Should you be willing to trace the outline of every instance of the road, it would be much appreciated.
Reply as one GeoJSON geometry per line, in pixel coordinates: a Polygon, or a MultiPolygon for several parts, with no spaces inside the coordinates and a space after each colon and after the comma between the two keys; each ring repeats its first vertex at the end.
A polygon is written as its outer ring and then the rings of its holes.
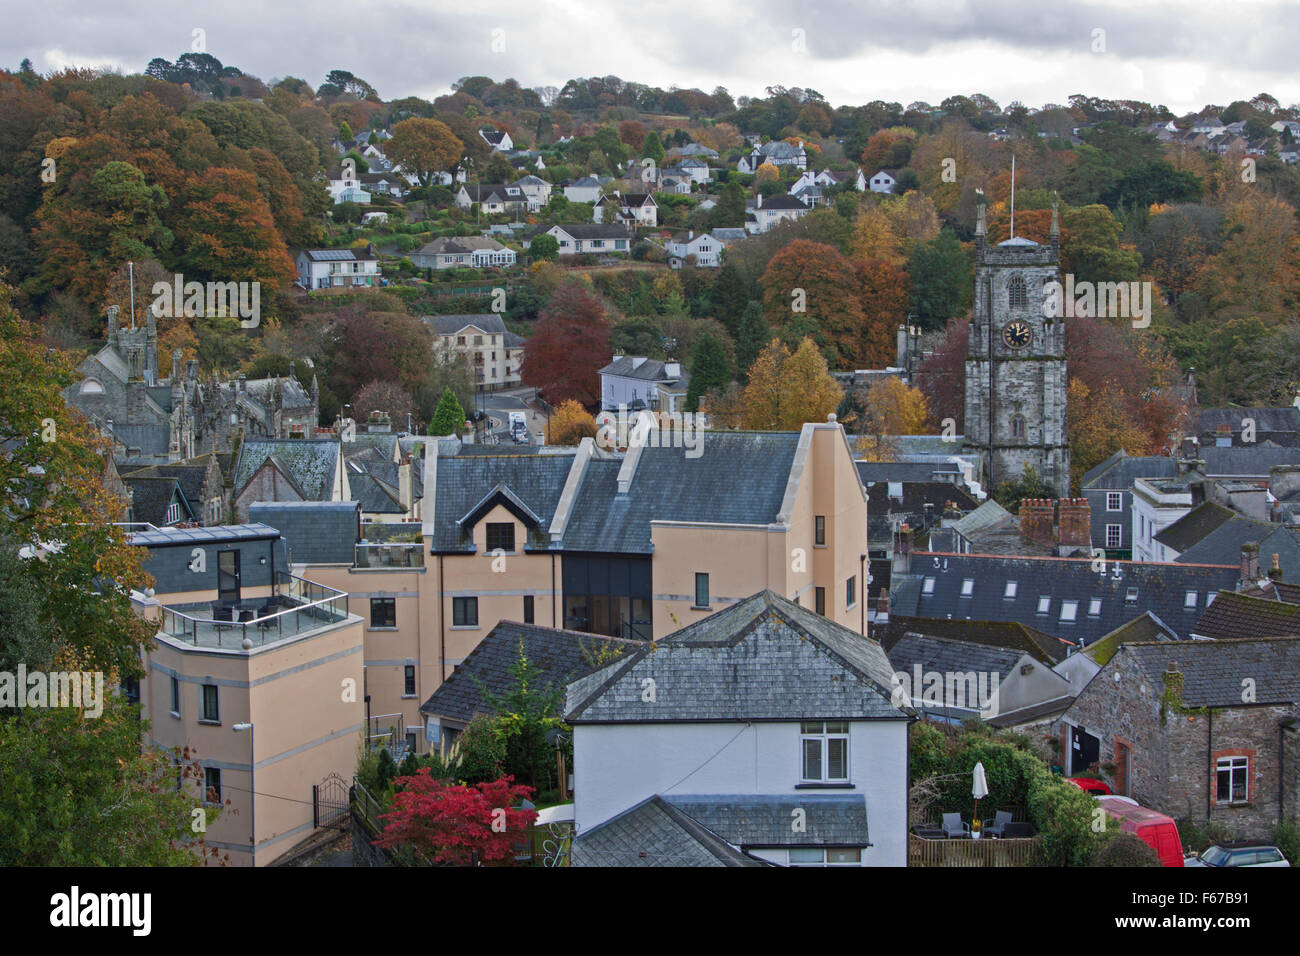
{"type": "Polygon", "coordinates": [[[529,387],[492,392],[482,392],[478,396],[479,407],[488,414],[492,421],[492,433],[501,443],[513,443],[508,431],[509,412],[524,412],[532,440],[537,445],[545,441],[546,418],[532,409],[525,401],[533,398],[535,390],[529,387]]]}

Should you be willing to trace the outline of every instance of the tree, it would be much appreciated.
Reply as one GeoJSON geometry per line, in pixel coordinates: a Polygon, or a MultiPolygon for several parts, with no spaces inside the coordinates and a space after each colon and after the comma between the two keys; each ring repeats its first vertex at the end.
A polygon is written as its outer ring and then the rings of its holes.
{"type": "Polygon", "coordinates": [[[1018,514],[1021,501],[1025,499],[1053,499],[1057,497],[1053,487],[1038,476],[1036,470],[1031,466],[1027,466],[1019,478],[1008,480],[999,484],[993,494],[994,499],[1003,507],[1014,514],[1018,514]]]}
{"type": "Polygon", "coordinates": [[[509,682],[504,692],[498,695],[485,685],[479,684],[486,706],[491,710],[494,733],[505,743],[503,765],[504,772],[539,792],[550,789],[556,773],[555,745],[547,741],[547,734],[557,729],[568,730],[558,716],[564,702],[564,684],[543,683],[543,671],[527,656],[522,638],[518,645],[517,655],[510,668],[509,682]]]}
{"type": "Polygon", "coordinates": [[[539,388],[552,404],[572,398],[587,406],[594,406],[601,396],[598,370],[611,360],[610,329],[603,301],[587,284],[578,279],[568,279],[560,285],[541,312],[528,343],[521,369],[521,381],[526,385],[539,388]]]}
{"type": "Polygon", "coordinates": [[[946,228],[937,239],[916,244],[907,265],[907,270],[911,285],[911,309],[922,328],[938,328],[952,318],[959,316],[969,308],[974,286],[973,267],[969,257],[953,233],[946,228]]]}
{"type": "Polygon", "coordinates": [[[652,159],[657,166],[663,163],[665,152],[662,142],[657,132],[652,130],[645,137],[640,147],[642,157],[652,159]]]}
{"type": "Polygon", "coordinates": [[[536,261],[554,261],[558,259],[559,253],[559,241],[551,234],[541,234],[532,239],[529,246],[529,254],[536,261]]]}
{"type": "Polygon", "coordinates": [[[409,416],[415,413],[415,404],[409,392],[398,383],[390,381],[375,381],[368,384],[355,394],[352,401],[354,410],[358,416],[366,416],[372,411],[381,411],[388,416],[395,430],[404,429],[409,416]]]}
{"type": "Polygon", "coordinates": [[[548,445],[577,446],[584,437],[596,437],[597,427],[593,416],[577,401],[571,399],[560,403],[551,417],[549,424],[548,445]]]}
{"type": "Polygon", "coordinates": [[[815,337],[819,345],[824,346],[840,367],[857,362],[861,336],[866,323],[859,297],[859,284],[851,264],[832,246],[800,239],[792,242],[772,258],[760,281],[764,294],[763,302],[765,318],[775,328],[782,329],[787,341],[793,344],[808,334],[815,337]]]}
{"type": "Polygon", "coordinates": [[[403,788],[393,797],[392,810],[380,816],[384,821],[383,835],[374,844],[384,848],[409,847],[424,854],[434,863],[463,866],[479,864],[513,865],[515,845],[523,839],[529,825],[536,817],[536,811],[514,808],[534,792],[531,787],[513,784],[510,776],[476,786],[453,785],[433,778],[428,767],[422,767],[414,777],[399,777],[396,782],[403,788]]]}
{"type": "Polygon", "coordinates": [[[715,228],[723,227],[736,228],[743,227],[746,213],[746,199],[743,187],[738,182],[728,182],[723,187],[718,197],[716,206],[711,212],[710,227],[715,228]]]}
{"type": "Polygon", "coordinates": [[[865,389],[859,400],[862,410],[860,421],[854,423],[862,434],[876,436],[924,434],[928,415],[925,396],[920,390],[908,385],[896,376],[885,376],[865,389]]]}
{"type": "Polygon", "coordinates": [[[354,137],[353,131],[350,125],[345,121],[338,126],[338,139],[346,145],[352,141],[354,137]]]}
{"type": "Polygon", "coordinates": [[[762,308],[758,301],[751,300],[745,306],[736,336],[737,367],[739,376],[742,381],[747,381],[750,368],[771,338],[771,331],[764,318],[762,308]]]}
{"type": "Polygon", "coordinates": [[[737,266],[730,262],[724,262],[718,272],[709,295],[714,315],[728,330],[734,336],[738,333],[742,316],[750,299],[750,288],[737,266]]]}
{"type": "Polygon", "coordinates": [[[428,434],[432,436],[443,436],[459,434],[464,425],[465,420],[465,411],[450,388],[446,388],[443,392],[432,420],[430,424],[428,434]]]}
{"type": "Polygon", "coordinates": [[[465,154],[465,145],[444,122],[434,119],[415,117],[394,124],[391,138],[385,143],[385,152],[388,158],[408,172],[416,176],[422,186],[428,187],[438,173],[454,168],[465,154]]]}
{"type": "Polygon", "coordinates": [[[859,293],[864,319],[864,326],[858,342],[857,367],[880,368],[890,365],[896,356],[896,328],[907,321],[909,301],[909,281],[907,273],[900,267],[878,260],[855,263],[855,271],[859,285],[859,293]]]}
{"type": "Polygon", "coordinates": [[[1094,392],[1080,377],[1072,377],[1067,388],[1067,428],[1073,489],[1076,493],[1083,475],[1118,450],[1125,449],[1134,455],[1148,451],[1149,440],[1122,391],[1112,383],[1094,392]]]}
{"type": "Polygon", "coordinates": [[[732,379],[732,369],[725,348],[716,334],[707,331],[698,338],[693,348],[690,369],[690,379],[685,400],[685,411],[698,412],[700,397],[708,393],[724,389],[732,379]]]}
{"type": "Polygon", "coordinates": [[[771,430],[784,431],[799,430],[806,422],[824,422],[829,414],[835,410],[841,399],[840,388],[828,371],[825,360],[810,338],[805,338],[793,355],[780,340],[773,340],[756,359],[749,372],[749,381],[744,390],[742,427],[751,430],[771,430]]]}

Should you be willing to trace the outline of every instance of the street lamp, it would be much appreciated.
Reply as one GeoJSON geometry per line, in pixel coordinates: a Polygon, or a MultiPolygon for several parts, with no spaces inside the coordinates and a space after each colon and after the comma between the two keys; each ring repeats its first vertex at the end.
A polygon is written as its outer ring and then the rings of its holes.
{"type": "Polygon", "coordinates": [[[249,773],[250,813],[250,828],[251,832],[250,847],[252,858],[252,865],[255,869],[256,842],[255,805],[256,800],[254,766],[255,766],[254,725],[250,721],[233,724],[232,730],[237,733],[247,731],[250,735],[250,766],[249,773]]]}

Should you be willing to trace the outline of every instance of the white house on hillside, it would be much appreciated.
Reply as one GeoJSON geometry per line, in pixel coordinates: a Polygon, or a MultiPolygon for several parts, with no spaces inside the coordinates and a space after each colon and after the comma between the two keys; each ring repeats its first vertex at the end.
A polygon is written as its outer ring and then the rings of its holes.
{"type": "MultiPolygon", "coordinates": [[[[893,670],[880,644],[768,590],[699,619],[650,646],[624,653],[611,664],[567,686],[566,720],[573,728],[576,834],[570,858],[574,866],[672,866],[695,860],[697,865],[903,866],[907,864],[908,725],[914,713],[891,702],[893,670]]],[[[696,601],[709,604],[706,574],[702,589],[696,601]]]]}
{"type": "Polygon", "coordinates": [[[337,286],[368,286],[377,284],[380,273],[378,259],[371,244],[366,250],[346,249],[306,250],[299,253],[296,260],[298,272],[298,284],[309,290],[337,286]]]}
{"type": "Polygon", "coordinates": [[[893,193],[897,182],[896,177],[892,171],[883,169],[876,172],[870,179],[870,189],[873,192],[884,193],[893,193]]]}

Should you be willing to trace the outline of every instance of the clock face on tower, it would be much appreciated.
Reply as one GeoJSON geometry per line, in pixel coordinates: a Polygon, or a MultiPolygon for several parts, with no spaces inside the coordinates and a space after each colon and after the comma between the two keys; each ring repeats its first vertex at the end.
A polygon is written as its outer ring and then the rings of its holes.
{"type": "Polygon", "coordinates": [[[1032,327],[1026,322],[1022,320],[1013,320],[1002,327],[1002,339],[1007,346],[1015,349],[1024,348],[1031,344],[1033,334],[1032,327]]]}

